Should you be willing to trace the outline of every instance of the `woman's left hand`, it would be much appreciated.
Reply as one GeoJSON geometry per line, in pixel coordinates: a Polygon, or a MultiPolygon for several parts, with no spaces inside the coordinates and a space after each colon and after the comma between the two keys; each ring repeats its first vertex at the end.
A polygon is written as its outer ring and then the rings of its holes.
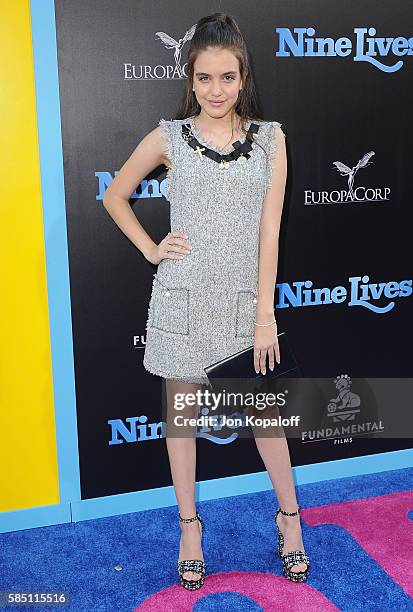
{"type": "Polygon", "coordinates": [[[274,367],[274,359],[280,364],[280,352],[277,334],[277,324],[265,327],[255,326],[254,324],[254,368],[257,373],[262,372],[262,374],[266,374],[266,360],[268,355],[268,365],[272,371],[274,367]]]}

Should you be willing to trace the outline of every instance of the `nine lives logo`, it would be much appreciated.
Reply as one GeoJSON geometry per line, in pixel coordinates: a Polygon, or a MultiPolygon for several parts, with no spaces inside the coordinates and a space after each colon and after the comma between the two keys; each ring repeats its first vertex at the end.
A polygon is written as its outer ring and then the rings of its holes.
{"type": "MultiPolygon", "coordinates": [[[[125,423],[122,419],[112,419],[108,421],[111,432],[111,438],[108,442],[109,446],[127,443],[137,443],[164,438],[166,434],[166,422],[162,421],[158,422],[148,423],[148,418],[145,414],[135,417],[129,417],[125,419],[125,423]]],[[[206,426],[200,426],[196,433],[196,437],[202,437],[218,444],[227,444],[231,443],[238,437],[238,433],[234,431],[230,433],[227,437],[221,437],[213,435],[212,430],[222,430],[223,426],[218,423],[212,427],[206,426]]],[[[206,417],[209,413],[209,409],[205,407],[200,410],[200,414],[206,417]]],[[[236,412],[229,416],[235,419],[242,418],[241,413],[236,412]]],[[[240,425],[226,425],[225,429],[237,429],[240,425]]]]}
{"type": "Polygon", "coordinates": [[[354,61],[365,62],[386,73],[392,73],[402,69],[404,61],[396,58],[413,55],[413,37],[407,38],[403,36],[391,37],[376,36],[377,32],[374,27],[355,27],[353,31],[355,35],[355,40],[345,36],[335,39],[331,37],[315,37],[316,30],[312,27],[289,29],[291,28],[278,27],[274,30],[278,35],[278,50],[273,53],[277,58],[296,57],[326,57],[343,58],[352,55],[354,61]],[[386,58],[389,63],[384,63],[377,58],[386,58]]]}
{"type": "MultiPolygon", "coordinates": [[[[125,442],[130,443],[135,443],[164,438],[166,434],[166,423],[162,421],[152,423],[148,423],[148,418],[145,414],[140,416],[125,419],[129,425],[125,425],[122,419],[113,419],[108,421],[111,431],[112,436],[109,441],[109,445],[117,445],[125,442]]],[[[203,425],[199,427],[196,433],[196,437],[203,438],[220,445],[227,445],[235,441],[240,435],[235,431],[229,431],[227,437],[214,435],[213,431],[231,430],[235,430],[246,426],[237,424],[229,425],[230,424],[222,425],[218,422],[214,425],[203,425]]],[[[243,415],[239,412],[235,412],[227,417],[236,421],[243,421],[243,415]]],[[[204,417],[208,417],[210,412],[208,408],[204,407],[199,413],[204,417]]]]}
{"type": "Polygon", "coordinates": [[[166,49],[173,50],[174,64],[166,65],[162,64],[158,64],[154,66],[147,64],[142,64],[124,63],[124,80],[159,80],[182,79],[187,78],[186,69],[186,63],[181,67],[181,60],[182,50],[186,42],[192,39],[196,26],[196,24],[186,31],[183,37],[176,40],[174,38],[162,31],[156,32],[156,35],[166,49]]]}
{"type": "Polygon", "coordinates": [[[358,204],[376,202],[384,202],[389,200],[390,192],[390,187],[376,187],[354,186],[355,176],[360,169],[365,169],[374,162],[369,161],[376,154],[373,150],[364,155],[355,165],[351,167],[340,161],[334,161],[333,166],[341,175],[347,177],[347,189],[338,189],[329,191],[325,190],[322,191],[304,190],[304,205],[310,205],[346,204],[353,203],[358,204]]]}
{"type": "Polygon", "coordinates": [[[326,426],[321,426],[311,430],[305,430],[301,432],[301,440],[305,443],[330,440],[333,440],[334,444],[344,444],[353,442],[353,437],[373,434],[384,431],[385,428],[381,419],[373,419],[371,414],[368,418],[363,418],[361,394],[351,391],[352,380],[348,374],[341,374],[335,378],[334,382],[337,392],[337,396],[330,399],[326,408],[325,415],[328,421],[326,426]]]}
{"type": "Polygon", "coordinates": [[[329,305],[347,302],[347,306],[351,307],[358,306],[366,308],[377,314],[387,313],[395,307],[396,299],[408,297],[412,294],[412,279],[398,281],[372,282],[367,274],[362,276],[353,276],[348,279],[350,285],[349,289],[342,285],[333,287],[313,288],[313,282],[309,280],[291,283],[281,283],[276,285],[278,292],[278,300],[276,307],[281,308],[329,305]],[[381,299],[385,305],[377,304],[381,299]]]}
{"type": "MultiPolygon", "coordinates": [[[[167,189],[167,177],[161,180],[157,179],[146,179],[142,180],[135,190],[130,196],[130,199],[145,199],[166,197],[167,189]]],[[[95,175],[98,180],[98,192],[95,197],[96,201],[103,201],[106,190],[111,184],[113,179],[111,173],[107,171],[95,171],[95,175]]],[[[118,175],[120,171],[115,171],[114,176],[118,175]]]]}
{"type": "MultiPolygon", "coordinates": [[[[135,417],[129,417],[125,419],[126,423],[121,419],[112,419],[108,421],[111,431],[111,438],[109,441],[109,446],[127,443],[139,443],[147,441],[160,439],[166,437],[166,422],[162,421],[149,423],[147,415],[142,415],[135,417]]],[[[236,430],[247,426],[246,423],[246,418],[242,411],[236,410],[227,416],[227,420],[225,424],[221,424],[219,416],[211,412],[209,407],[204,405],[200,410],[199,414],[208,421],[212,414],[216,423],[200,425],[195,434],[196,437],[203,438],[220,445],[227,445],[235,441],[240,436],[236,430]],[[214,432],[228,432],[227,435],[214,435],[214,432]],[[233,420],[233,424],[229,424],[233,420]]],[[[287,394],[288,390],[284,392],[287,394]]]]}

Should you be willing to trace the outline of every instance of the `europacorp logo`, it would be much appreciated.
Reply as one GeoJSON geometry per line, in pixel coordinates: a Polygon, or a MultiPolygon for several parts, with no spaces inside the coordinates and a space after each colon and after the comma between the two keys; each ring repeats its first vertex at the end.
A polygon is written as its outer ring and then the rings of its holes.
{"type": "Polygon", "coordinates": [[[344,36],[337,38],[316,36],[316,31],[313,27],[301,28],[288,28],[278,27],[274,30],[278,35],[278,50],[273,53],[277,58],[290,57],[335,57],[344,58],[352,55],[354,61],[365,62],[386,73],[392,73],[401,69],[405,61],[397,58],[413,55],[413,37],[408,38],[404,36],[388,37],[378,36],[375,27],[354,27],[354,39],[344,36]]]}
{"type": "Polygon", "coordinates": [[[346,179],[346,188],[326,189],[316,191],[309,189],[304,190],[304,204],[314,206],[314,205],[349,204],[380,203],[389,201],[391,190],[389,186],[376,186],[355,185],[356,176],[359,171],[362,171],[372,164],[371,158],[375,155],[375,151],[370,151],[365,154],[355,163],[351,166],[341,161],[334,161],[332,165],[333,169],[346,179]]]}
{"type": "Polygon", "coordinates": [[[181,60],[182,50],[187,41],[192,39],[196,27],[196,23],[180,38],[177,40],[165,32],[160,31],[156,32],[154,38],[161,42],[164,48],[173,52],[172,62],[168,64],[160,63],[154,65],[144,64],[124,63],[124,80],[158,80],[181,79],[187,78],[186,68],[187,64],[181,65],[181,60]]]}

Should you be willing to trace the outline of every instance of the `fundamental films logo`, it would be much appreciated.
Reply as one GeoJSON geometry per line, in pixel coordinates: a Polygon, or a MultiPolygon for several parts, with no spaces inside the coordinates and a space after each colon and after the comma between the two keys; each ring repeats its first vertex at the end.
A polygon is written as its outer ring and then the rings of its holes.
{"type": "Polygon", "coordinates": [[[156,35],[165,48],[173,51],[173,59],[174,63],[168,65],[158,64],[154,66],[150,65],[137,65],[130,63],[124,63],[124,79],[150,80],[179,79],[187,78],[186,69],[186,63],[181,67],[181,58],[182,50],[186,42],[192,39],[196,26],[195,24],[186,32],[183,37],[176,40],[168,34],[162,31],[156,32],[156,35]]]}
{"type": "Polygon", "coordinates": [[[364,155],[351,167],[340,161],[333,161],[333,168],[347,179],[347,189],[341,189],[317,191],[307,190],[304,191],[304,205],[311,205],[346,204],[353,203],[383,202],[389,200],[390,191],[390,187],[381,187],[375,186],[371,187],[359,186],[355,187],[355,178],[357,173],[372,164],[371,158],[375,155],[375,151],[370,151],[364,155]]]}
{"type": "Polygon", "coordinates": [[[327,405],[325,413],[327,422],[325,426],[319,426],[315,429],[301,432],[301,440],[304,442],[312,442],[326,440],[331,440],[336,444],[352,443],[354,436],[360,436],[372,434],[385,431],[382,419],[364,418],[362,412],[362,402],[361,393],[356,393],[350,389],[352,382],[351,377],[347,374],[341,374],[335,378],[334,382],[337,392],[337,396],[330,399],[327,405]]]}

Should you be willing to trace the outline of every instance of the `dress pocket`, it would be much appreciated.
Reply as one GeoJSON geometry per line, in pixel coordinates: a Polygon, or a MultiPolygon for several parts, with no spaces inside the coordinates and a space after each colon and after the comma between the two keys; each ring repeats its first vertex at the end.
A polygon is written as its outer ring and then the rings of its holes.
{"type": "Polygon", "coordinates": [[[254,337],[254,323],[256,315],[256,308],[257,300],[255,291],[251,289],[238,290],[236,296],[236,310],[235,333],[235,337],[238,338],[254,337]]]}
{"type": "Polygon", "coordinates": [[[189,289],[184,287],[168,287],[159,281],[155,275],[149,307],[148,326],[150,327],[174,334],[189,335],[189,289]]]}

